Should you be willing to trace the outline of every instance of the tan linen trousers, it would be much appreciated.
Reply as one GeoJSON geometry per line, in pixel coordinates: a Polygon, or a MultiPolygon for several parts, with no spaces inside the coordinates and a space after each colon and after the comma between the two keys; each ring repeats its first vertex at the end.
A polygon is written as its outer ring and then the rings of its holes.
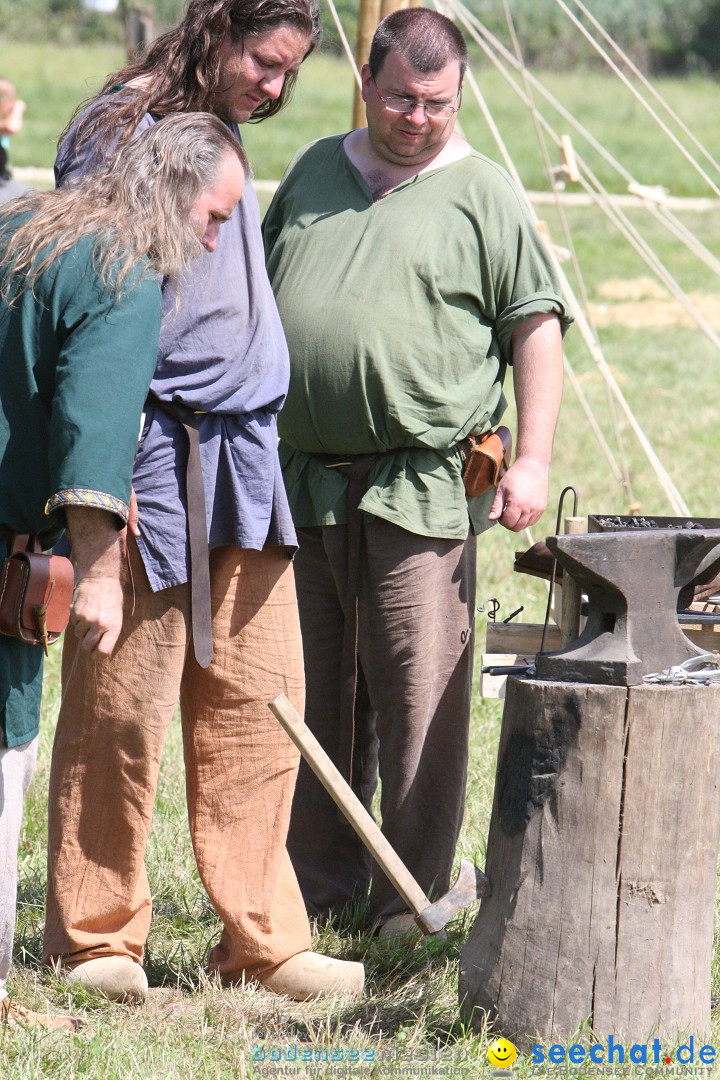
{"type": "Polygon", "coordinates": [[[43,961],[70,967],[97,956],[119,955],[141,962],[151,920],[151,898],[144,862],[164,739],[179,696],[181,709],[190,833],[201,880],[224,926],[220,940],[210,951],[207,966],[227,980],[257,975],[310,947],[310,928],[299,889],[285,846],[299,754],[267,707],[268,699],[283,691],[301,712],[304,702],[302,655],[292,564],[284,549],[248,550],[226,547],[213,550],[210,557],[214,654],[210,668],[202,670],[193,655],[188,584],[152,593],[135,541],[130,538],[123,633],[111,658],[92,659],[79,650],[72,634],[66,635],[63,658],[63,698],[54,742],[49,795],[48,893],[43,961]]]}

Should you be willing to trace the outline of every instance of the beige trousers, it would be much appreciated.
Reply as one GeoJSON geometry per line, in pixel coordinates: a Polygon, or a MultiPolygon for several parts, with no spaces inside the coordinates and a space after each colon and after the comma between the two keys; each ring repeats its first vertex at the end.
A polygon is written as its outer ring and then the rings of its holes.
{"type": "Polygon", "coordinates": [[[112,658],[92,659],[77,649],[74,637],[66,635],[63,659],[63,697],[53,751],[49,798],[48,892],[43,960],[70,966],[98,956],[121,955],[141,963],[151,917],[151,899],[144,861],[165,735],[179,696],[181,708],[189,824],[195,856],[203,884],[224,926],[220,940],[210,951],[207,965],[226,980],[257,975],[310,947],[310,927],[285,844],[299,755],[266,705],[271,696],[284,691],[299,710],[303,707],[302,655],[292,565],[283,548],[258,551],[225,547],[211,552],[214,659],[206,671],[195,662],[191,641],[189,585],[181,585],[152,593],[135,543],[131,540],[123,632],[112,658]]]}

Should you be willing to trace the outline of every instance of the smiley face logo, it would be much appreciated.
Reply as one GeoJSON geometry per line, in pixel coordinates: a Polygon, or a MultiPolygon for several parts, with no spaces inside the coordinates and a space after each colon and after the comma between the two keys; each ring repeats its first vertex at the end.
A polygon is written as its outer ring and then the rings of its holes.
{"type": "Polygon", "coordinates": [[[517,1051],[515,1046],[509,1041],[503,1038],[497,1038],[489,1047],[487,1052],[490,1063],[497,1068],[508,1068],[512,1066],[517,1056],[517,1051]]]}

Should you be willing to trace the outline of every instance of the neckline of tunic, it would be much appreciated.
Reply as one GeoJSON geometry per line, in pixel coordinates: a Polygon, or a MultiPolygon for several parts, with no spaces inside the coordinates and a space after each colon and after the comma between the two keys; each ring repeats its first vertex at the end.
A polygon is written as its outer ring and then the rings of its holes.
{"type": "Polygon", "coordinates": [[[373,197],[371,189],[361,171],[351,160],[345,148],[345,141],[352,132],[348,132],[338,137],[339,145],[339,150],[348,170],[369,201],[372,206],[380,205],[397,192],[418,183],[468,159],[475,155],[476,151],[471,146],[468,154],[456,159],[419,172],[397,184],[378,200],[373,197]]]}

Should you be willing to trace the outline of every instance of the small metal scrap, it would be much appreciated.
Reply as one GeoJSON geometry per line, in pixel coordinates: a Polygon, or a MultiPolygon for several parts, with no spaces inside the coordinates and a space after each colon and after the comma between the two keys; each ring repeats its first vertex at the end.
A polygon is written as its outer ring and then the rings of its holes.
{"type": "Polygon", "coordinates": [[[526,661],[522,663],[514,665],[493,665],[483,666],[481,670],[483,674],[488,674],[492,676],[497,676],[523,674],[533,677],[535,674],[535,664],[526,661]]]}
{"type": "Polygon", "coordinates": [[[503,624],[507,624],[509,623],[520,614],[524,611],[524,605],[522,605],[514,610],[508,617],[503,620],[503,624]]]}
{"type": "Polygon", "coordinates": [[[714,653],[706,653],[690,658],[681,664],[672,666],[659,672],[645,675],[642,680],[647,683],[667,685],[709,685],[720,682],[720,654],[714,653]]]}

